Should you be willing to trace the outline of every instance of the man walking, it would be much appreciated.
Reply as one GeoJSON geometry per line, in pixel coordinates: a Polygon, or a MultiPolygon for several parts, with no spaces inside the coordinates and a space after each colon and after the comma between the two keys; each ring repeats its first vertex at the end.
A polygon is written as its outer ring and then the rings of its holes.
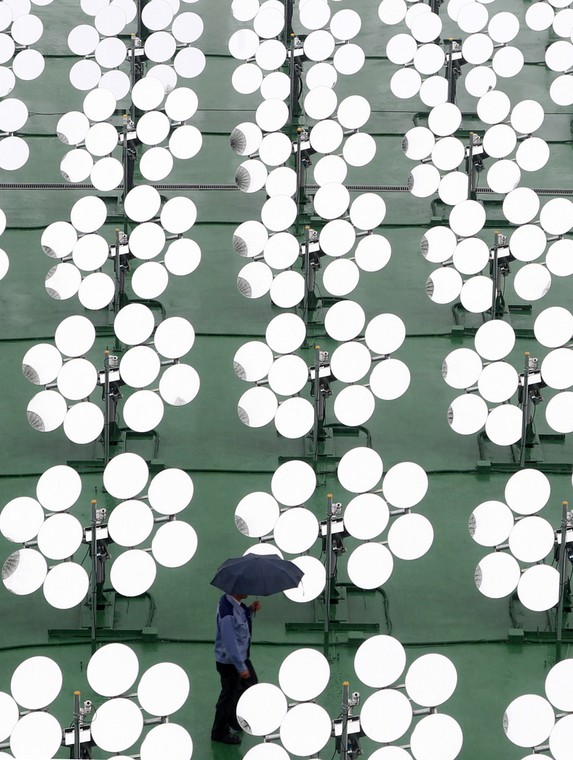
{"type": "Polygon", "coordinates": [[[221,682],[221,691],[216,705],[214,722],[211,733],[211,740],[231,744],[241,744],[239,733],[242,729],[237,721],[236,707],[243,690],[259,682],[250,659],[250,646],[252,630],[252,614],[261,608],[257,600],[249,606],[242,604],[247,595],[233,594],[224,594],[219,600],[217,610],[217,625],[215,645],[215,659],[221,682]]]}

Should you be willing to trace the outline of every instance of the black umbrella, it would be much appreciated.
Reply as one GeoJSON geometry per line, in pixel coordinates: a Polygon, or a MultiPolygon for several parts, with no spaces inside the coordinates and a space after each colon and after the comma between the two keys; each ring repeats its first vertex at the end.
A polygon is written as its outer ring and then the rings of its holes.
{"type": "Polygon", "coordinates": [[[280,591],[297,587],[304,573],[299,567],[292,562],[284,560],[275,555],[262,555],[250,553],[241,557],[228,559],[219,568],[210,584],[230,594],[264,596],[271,595],[280,591]]]}

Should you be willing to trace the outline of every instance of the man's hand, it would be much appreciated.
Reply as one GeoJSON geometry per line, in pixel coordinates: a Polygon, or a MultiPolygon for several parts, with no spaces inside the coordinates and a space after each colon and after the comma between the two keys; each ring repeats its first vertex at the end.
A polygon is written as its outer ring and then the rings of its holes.
{"type": "Polygon", "coordinates": [[[247,669],[243,670],[245,671],[240,672],[240,678],[244,679],[248,679],[250,676],[251,675],[249,670],[247,669]]]}
{"type": "Polygon", "coordinates": [[[256,612],[261,609],[261,603],[257,600],[252,603],[251,602],[250,608],[251,612],[256,612]]]}

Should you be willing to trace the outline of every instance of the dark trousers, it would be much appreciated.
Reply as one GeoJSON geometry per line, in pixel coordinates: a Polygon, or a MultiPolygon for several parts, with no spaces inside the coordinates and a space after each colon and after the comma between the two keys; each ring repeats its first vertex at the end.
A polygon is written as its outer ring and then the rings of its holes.
{"type": "Polygon", "coordinates": [[[232,665],[216,663],[217,670],[220,676],[221,684],[221,691],[215,709],[215,716],[212,731],[212,735],[223,735],[229,732],[230,727],[235,729],[239,728],[236,715],[236,708],[240,697],[244,690],[259,682],[251,661],[247,658],[246,663],[251,675],[248,679],[241,678],[236,668],[232,665]]]}

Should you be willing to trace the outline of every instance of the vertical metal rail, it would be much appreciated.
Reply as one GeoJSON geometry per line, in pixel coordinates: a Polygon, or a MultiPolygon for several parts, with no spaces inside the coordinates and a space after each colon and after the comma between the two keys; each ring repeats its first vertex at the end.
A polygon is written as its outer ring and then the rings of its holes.
{"type": "Polygon", "coordinates": [[[147,0],[137,0],[137,36],[141,38],[143,34],[142,13],[143,7],[146,1],[147,0]]]}
{"type": "Polygon", "coordinates": [[[76,690],[74,693],[74,708],[73,719],[74,737],[73,752],[72,756],[73,760],[80,760],[81,742],[80,738],[81,722],[80,700],[81,692],[76,690]]]}
{"type": "Polygon", "coordinates": [[[342,709],[342,720],[341,743],[340,756],[342,760],[348,760],[348,722],[350,710],[349,697],[349,681],[344,681],[342,685],[343,686],[342,709]]]}
{"type": "MultiPolygon", "coordinates": [[[[125,210],[125,200],[130,188],[130,175],[129,164],[130,160],[128,150],[128,126],[129,122],[127,117],[123,116],[123,141],[122,152],[123,174],[122,206],[125,210]]],[[[124,211],[124,232],[127,233],[127,217],[124,211]]]]}
{"type": "Polygon", "coordinates": [[[314,293],[314,286],[315,282],[314,275],[314,270],[311,265],[310,250],[311,231],[308,225],[304,227],[305,229],[303,260],[305,287],[303,303],[303,319],[307,328],[308,326],[311,297],[311,293],[314,293]]]}
{"type": "Polygon", "coordinates": [[[473,154],[474,140],[473,142],[474,133],[470,131],[469,140],[467,164],[468,178],[468,198],[474,200],[476,199],[476,185],[474,177],[475,173],[473,159],[473,154]]]}
{"type": "Polygon", "coordinates": [[[104,465],[108,465],[110,458],[110,437],[111,415],[110,401],[109,362],[109,349],[106,348],[104,352],[104,465]]]}
{"type": "Polygon", "coordinates": [[[91,547],[92,571],[90,586],[91,604],[91,641],[92,655],[97,647],[97,580],[98,570],[96,530],[97,524],[97,500],[91,500],[91,524],[92,532],[90,545],[91,547]]]}
{"type": "Polygon", "coordinates": [[[333,496],[330,492],[327,497],[326,534],[326,580],[325,589],[324,612],[323,649],[324,656],[329,660],[330,642],[330,619],[331,597],[332,561],[332,502],[333,496]]]}
{"type": "Polygon", "coordinates": [[[562,658],[562,644],[563,626],[564,604],[566,588],[566,543],[567,521],[568,501],[563,501],[562,506],[561,533],[561,540],[558,563],[559,563],[559,574],[560,578],[558,607],[556,629],[556,652],[555,656],[556,662],[560,662],[562,658]]]}
{"type": "Polygon", "coordinates": [[[284,0],[284,18],[283,39],[283,43],[287,48],[289,39],[292,35],[292,20],[294,1],[292,0],[284,0]]]}
{"type": "MultiPolygon", "coordinates": [[[[116,282],[115,285],[114,308],[115,315],[121,307],[122,274],[120,258],[120,230],[116,228],[115,252],[114,265],[114,273],[116,282]]],[[[125,170],[125,164],[124,166],[124,172],[125,170]]]]}
{"type": "MultiPolygon", "coordinates": [[[[141,0],[138,0],[138,12],[137,14],[138,18],[137,35],[131,35],[131,55],[130,68],[131,90],[137,79],[136,49],[136,38],[141,39],[142,34],[141,17],[141,0]]],[[[135,106],[132,98],[130,103],[129,112],[131,121],[135,123],[135,106]]]]}
{"type": "Polygon", "coordinates": [[[497,298],[499,282],[498,257],[497,234],[493,249],[492,270],[491,272],[493,293],[492,296],[491,319],[493,320],[497,318],[497,298]]]}
{"type": "Polygon", "coordinates": [[[289,66],[290,94],[289,92],[289,113],[291,128],[294,123],[295,108],[296,100],[296,72],[295,49],[295,39],[293,34],[290,34],[290,39],[286,41],[285,46],[290,49],[289,66]]]}
{"type": "Polygon", "coordinates": [[[448,103],[455,104],[456,90],[454,78],[453,53],[453,42],[450,38],[448,42],[448,48],[446,68],[446,75],[448,86],[448,96],[447,94],[448,103]]]}
{"type": "Polygon", "coordinates": [[[319,427],[321,415],[321,408],[322,396],[320,388],[320,346],[315,346],[314,382],[315,405],[313,440],[313,463],[316,464],[318,457],[318,447],[319,427]]]}
{"type": "Polygon", "coordinates": [[[530,353],[525,351],[524,368],[523,393],[522,400],[522,430],[520,448],[520,467],[523,468],[525,463],[526,444],[528,423],[530,402],[528,389],[529,371],[529,361],[530,353]]]}
{"type": "Polygon", "coordinates": [[[297,213],[297,220],[301,213],[304,198],[305,176],[305,171],[302,160],[301,148],[302,138],[302,130],[299,126],[297,130],[297,149],[295,161],[295,167],[297,183],[296,193],[297,213]]]}

